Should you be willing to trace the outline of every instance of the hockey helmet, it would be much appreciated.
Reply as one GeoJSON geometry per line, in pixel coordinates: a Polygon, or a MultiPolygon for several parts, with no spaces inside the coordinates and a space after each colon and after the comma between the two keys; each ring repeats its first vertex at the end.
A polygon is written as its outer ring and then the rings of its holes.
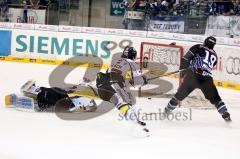
{"type": "Polygon", "coordinates": [[[133,60],[136,58],[137,54],[137,52],[134,47],[128,46],[124,48],[123,52],[121,57],[123,58],[127,58],[133,60]]]}
{"type": "Polygon", "coordinates": [[[204,44],[203,45],[211,49],[213,49],[216,43],[216,38],[212,36],[207,37],[204,41],[204,44]]]}

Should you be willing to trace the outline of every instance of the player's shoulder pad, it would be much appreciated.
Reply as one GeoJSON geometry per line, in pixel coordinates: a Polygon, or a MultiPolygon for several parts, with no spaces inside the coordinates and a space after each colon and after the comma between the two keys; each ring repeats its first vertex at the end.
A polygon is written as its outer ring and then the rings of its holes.
{"type": "Polygon", "coordinates": [[[190,49],[195,48],[200,48],[201,44],[197,44],[193,45],[190,49]]]}
{"type": "Polygon", "coordinates": [[[189,50],[192,54],[196,54],[198,49],[200,48],[201,44],[195,44],[197,45],[193,45],[189,50]]]}

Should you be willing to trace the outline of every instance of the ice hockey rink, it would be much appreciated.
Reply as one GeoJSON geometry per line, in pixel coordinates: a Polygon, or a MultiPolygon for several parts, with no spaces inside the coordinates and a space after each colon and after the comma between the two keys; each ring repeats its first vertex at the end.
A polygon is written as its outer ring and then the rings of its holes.
{"type": "MultiPolygon", "coordinates": [[[[25,112],[5,107],[4,100],[4,96],[14,92],[18,92],[22,84],[30,79],[35,79],[39,85],[49,86],[49,75],[56,66],[7,62],[0,61],[0,66],[1,70],[0,87],[1,100],[0,101],[0,159],[70,159],[89,158],[98,159],[102,158],[107,159],[121,159],[125,158],[144,159],[150,158],[169,159],[211,159],[215,158],[220,159],[239,159],[240,155],[240,92],[228,89],[219,88],[219,92],[227,106],[232,117],[233,122],[230,124],[226,124],[216,110],[212,109],[207,110],[203,109],[192,109],[192,118],[186,121],[176,121],[158,120],[146,121],[150,132],[150,137],[144,138],[135,133],[133,127],[124,121],[119,121],[118,111],[114,109],[107,113],[92,119],[86,120],[63,120],[57,117],[55,113],[47,113],[25,112]]],[[[144,98],[137,98],[137,109],[141,108],[143,112],[156,111],[160,108],[164,108],[169,99],[167,98],[154,98],[150,99],[144,98]]],[[[75,84],[79,83],[84,70],[79,68],[72,72],[70,76],[66,78],[66,81],[75,84]]],[[[190,112],[189,108],[179,108],[175,111],[190,112]]],[[[99,113],[100,109],[93,113],[99,113]]]]}

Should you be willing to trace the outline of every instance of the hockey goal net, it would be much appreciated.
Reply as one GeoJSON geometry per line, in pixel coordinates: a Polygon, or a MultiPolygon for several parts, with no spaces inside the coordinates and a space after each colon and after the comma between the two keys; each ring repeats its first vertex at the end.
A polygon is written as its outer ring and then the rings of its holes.
{"type": "MultiPolygon", "coordinates": [[[[175,43],[171,44],[164,44],[156,43],[142,42],[140,52],[140,69],[143,74],[149,78],[156,77],[172,72],[179,70],[180,62],[181,64],[181,59],[187,50],[182,46],[176,45],[175,43]]],[[[176,92],[178,88],[181,84],[182,80],[179,76],[179,72],[170,76],[163,77],[157,78],[151,81],[149,85],[144,86],[140,88],[139,92],[139,96],[144,97],[168,98],[173,97],[176,92]]],[[[181,104],[182,107],[190,107],[204,109],[212,109],[213,107],[204,97],[200,90],[196,90],[190,94],[181,104]]]]}

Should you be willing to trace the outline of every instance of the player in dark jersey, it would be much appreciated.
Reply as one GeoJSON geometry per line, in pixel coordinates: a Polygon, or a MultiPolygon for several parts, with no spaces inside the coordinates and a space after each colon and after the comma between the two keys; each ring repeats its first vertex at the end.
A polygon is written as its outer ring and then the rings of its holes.
{"type": "Polygon", "coordinates": [[[165,114],[169,114],[173,110],[176,108],[180,101],[187,97],[194,89],[199,88],[203,93],[206,99],[207,99],[216,107],[218,111],[222,116],[225,121],[230,122],[231,120],[230,115],[227,109],[225,104],[222,100],[218,93],[217,89],[213,82],[212,73],[212,69],[217,63],[217,54],[213,49],[216,43],[216,38],[211,36],[206,38],[203,44],[199,44],[192,46],[182,59],[181,66],[180,64],[180,69],[186,69],[180,75],[183,79],[183,83],[182,83],[174,97],[170,100],[168,104],[165,108],[165,114]]]}

